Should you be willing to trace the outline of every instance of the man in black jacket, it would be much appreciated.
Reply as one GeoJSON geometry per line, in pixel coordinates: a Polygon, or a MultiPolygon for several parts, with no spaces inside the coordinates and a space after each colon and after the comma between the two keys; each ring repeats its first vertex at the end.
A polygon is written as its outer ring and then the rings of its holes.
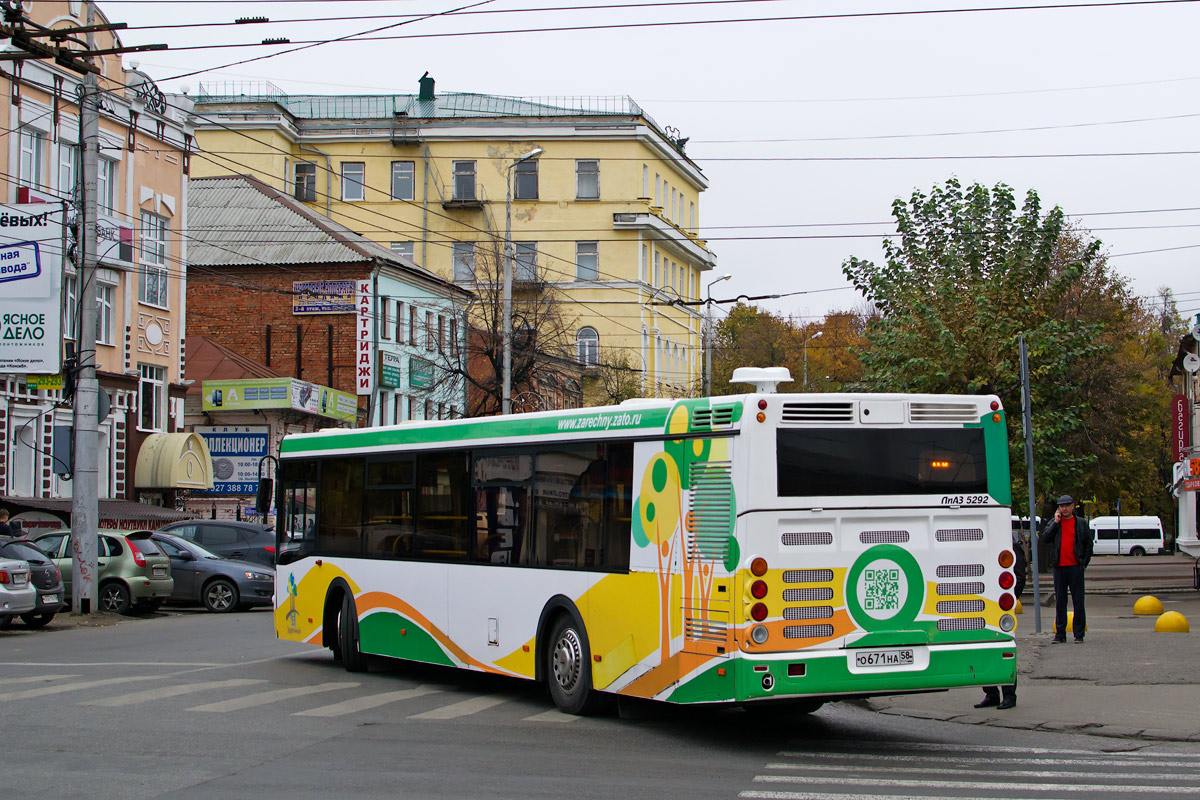
{"type": "Polygon", "coordinates": [[[1053,574],[1056,605],[1056,619],[1053,643],[1061,643],[1066,641],[1067,603],[1066,594],[1070,592],[1074,615],[1073,622],[1074,642],[1083,643],[1086,627],[1086,621],[1084,597],[1084,572],[1093,554],[1093,534],[1086,520],[1074,514],[1075,502],[1070,495],[1058,497],[1056,515],[1047,524],[1039,536],[1041,543],[1048,546],[1049,564],[1053,566],[1053,574]]]}

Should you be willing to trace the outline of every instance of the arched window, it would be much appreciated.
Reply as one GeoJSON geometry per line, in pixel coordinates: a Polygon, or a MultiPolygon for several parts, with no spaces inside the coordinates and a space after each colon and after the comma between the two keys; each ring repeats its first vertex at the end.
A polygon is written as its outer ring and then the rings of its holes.
{"type": "Polygon", "coordinates": [[[599,337],[597,331],[590,327],[584,327],[579,330],[576,337],[577,351],[577,358],[580,363],[586,365],[594,365],[598,363],[598,347],[599,337]]]}

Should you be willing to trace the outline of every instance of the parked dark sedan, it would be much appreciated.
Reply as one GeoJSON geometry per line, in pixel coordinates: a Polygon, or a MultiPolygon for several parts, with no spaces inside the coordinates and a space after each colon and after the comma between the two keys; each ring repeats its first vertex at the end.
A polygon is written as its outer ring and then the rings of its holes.
{"type": "Polygon", "coordinates": [[[47,625],[65,605],[64,587],[61,573],[48,554],[35,545],[31,540],[20,538],[0,538],[0,558],[16,559],[27,562],[30,566],[30,583],[37,589],[37,604],[33,610],[20,615],[21,620],[30,628],[41,628],[47,625]]]}
{"type": "Polygon", "coordinates": [[[195,543],[168,533],[157,532],[152,537],[159,547],[170,559],[174,589],[168,603],[190,604],[201,603],[210,611],[220,613],[272,603],[275,574],[274,570],[252,562],[221,558],[195,543]]]}
{"type": "Polygon", "coordinates": [[[199,544],[213,554],[225,558],[251,561],[273,567],[275,562],[275,536],[273,530],[258,524],[230,521],[208,520],[194,520],[169,524],[160,530],[199,544]]]}

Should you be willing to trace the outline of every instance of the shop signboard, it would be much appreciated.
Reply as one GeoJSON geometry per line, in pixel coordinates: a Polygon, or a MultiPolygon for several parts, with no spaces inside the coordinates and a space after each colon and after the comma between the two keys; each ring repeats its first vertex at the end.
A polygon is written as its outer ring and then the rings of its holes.
{"type": "Polygon", "coordinates": [[[193,494],[218,495],[251,495],[256,493],[261,459],[269,454],[270,426],[240,426],[230,425],[226,426],[195,426],[194,431],[204,439],[212,456],[213,478],[213,488],[209,490],[193,490],[193,494]]]}
{"type": "Polygon", "coordinates": [[[402,360],[399,355],[388,351],[380,351],[380,386],[398,389],[401,385],[401,370],[402,360]]]}
{"type": "Polygon", "coordinates": [[[355,294],[356,314],[357,321],[356,330],[356,349],[355,368],[356,392],[359,396],[372,394],[374,385],[372,350],[373,316],[373,297],[371,280],[358,280],[355,294]]]}
{"type": "Polygon", "coordinates": [[[1187,397],[1182,394],[1176,394],[1173,398],[1172,431],[1172,441],[1175,461],[1183,461],[1189,452],[1191,427],[1190,421],[1189,404],[1187,397]]]}
{"type": "Polygon", "coordinates": [[[332,388],[285,377],[281,378],[205,381],[202,388],[202,409],[206,412],[277,409],[290,409],[353,423],[357,416],[357,400],[355,396],[332,388]]]}
{"type": "Polygon", "coordinates": [[[17,373],[54,374],[61,370],[62,336],[61,330],[62,304],[62,254],[65,231],[65,206],[45,203],[0,206],[0,372],[17,373]]]}
{"type": "Polygon", "coordinates": [[[349,314],[355,312],[355,281],[350,280],[342,281],[317,281],[293,282],[293,315],[338,314],[349,314]]]}
{"type": "Polygon", "coordinates": [[[415,357],[411,357],[409,366],[410,388],[427,389],[432,388],[434,383],[435,369],[433,364],[423,359],[415,357]]]}

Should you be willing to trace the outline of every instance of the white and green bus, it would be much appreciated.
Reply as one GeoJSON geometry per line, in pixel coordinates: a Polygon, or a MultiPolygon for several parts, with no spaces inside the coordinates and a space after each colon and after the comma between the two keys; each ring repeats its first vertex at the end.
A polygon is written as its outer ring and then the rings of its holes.
{"type": "Polygon", "coordinates": [[[561,711],[582,714],[615,695],[691,704],[789,702],[809,712],[828,700],[1013,682],[1015,666],[1009,472],[1004,415],[997,397],[877,394],[776,394],[777,370],[738,370],[737,378],[757,386],[752,394],[684,400],[635,400],[618,406],[314,433],[285,437],[280,452],[275,627],[279,638],[325,646],[352,671],[365,669],[368,653],[544,681],[561,711]]]}

